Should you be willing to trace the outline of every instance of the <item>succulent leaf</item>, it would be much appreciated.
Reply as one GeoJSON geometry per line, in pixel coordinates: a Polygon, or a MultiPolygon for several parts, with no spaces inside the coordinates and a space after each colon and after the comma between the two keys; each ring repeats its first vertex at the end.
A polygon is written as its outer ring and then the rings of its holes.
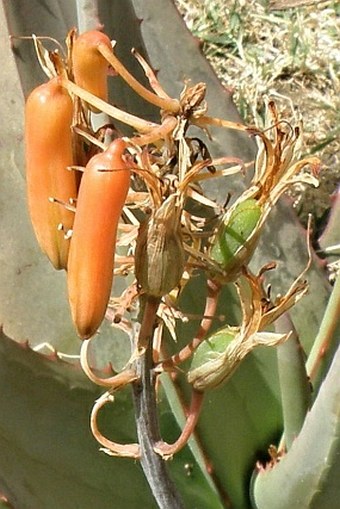
{"type": "Polygon", "coordinates": [[[252,498],[257,509],[268,509],[272,507],[275,499],[275,508],[284,509],[288,507],[292,509],[304,508],[317,509],[337,509],[339,499],[339,487],[338,476],[340,465],[340,386],[339,381],[340,359],[340,349],[338,349],[329,372],[322,385],[317,398],[305,421],[300,433],[293,443],[288,453],[282,457],[278,463],[270,464],[264,468],[259,467],[252,486],[252,498]]]}

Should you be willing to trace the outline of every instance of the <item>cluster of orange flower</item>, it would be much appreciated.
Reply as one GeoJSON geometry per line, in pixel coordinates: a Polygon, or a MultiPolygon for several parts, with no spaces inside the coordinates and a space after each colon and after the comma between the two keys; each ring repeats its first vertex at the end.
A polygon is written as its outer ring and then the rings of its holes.
{"type": "MultiPolygon", "coordinates": [[[[151,308],[154,315],[166,316],[167,296],[176,297],[183,288],[194,270],[203,269],[207,276],[208,295],[206,307],[199,331],[193,341],[170,359],[161,359],[155,354],[155,373],[170,369],[197,351],[188,378],[194,389],[195,418],[190,418],[181,438],[173,445],[159,444],[156,451],[168,458],[185,443],[196,422],[201,400],[198,395],[228,379],[246,354],[258,345],[277,345],[289,336],[263,332],[264,328],[298,300],[306,292],[307,286],[300,275],[286,295],[272,302],[263,289],[263,275],[268,265],[255,277],[247,267],[257,245],[262,228],[271,209],[288,186],[301,181],[317,185],[316,172],[318,160],[313,157],[296,161],[296,151],[302,130],[280,119],[274,103],[267,104],[268,130],[264,133],[255,128],[208,116],[204,84],[186,85],[179,99],[169,97],[144,59],[134,52],[149,81],[151,91],[139,83],[116,57],[111,41],[100,31],[91,31],[78,36],[73,29],[67,37],[67,55],[46,51],[38,38],[34,38],[38,58],[50,81],[34,89],[27,101],[25,123],[27,184],[29,209],[37,240],[55,268],[67,270],[69,299],[73,320],[79,337],[86,340],[94,336],[105,316],[109,304],[114,273],[125,275],[132,272],[136,279],[128,293],[128,302],[143,294],[146,298],[145,314],[151,308]],[[216,227],[211,228],[205,214],[191,213],[187,198],[195,200],[204,212],[208,208],[216,213],[221,208],[204,193],[199,181],[233,174],[248,165],[234,158],[213,159],[203,142],[189,135],[190,125],[208,130],[210,125],[244,131],[258,138],[260,146],[250,187],[221,216],[216,227]],[[107,73],[119,74],[136,93],[160,109],[160,123],[150,122],[123,111],[108,103],[107,73]],[[241,327],[227,327],[204,343],[214,316],[221,286],[230,282],[236,282],[243,314],[241,327]],[[120,135],[111,123],[95,131],[92,125],[92,115],[101,112],[134,128],[136,133],[130,138],[120,135]],[[133,249],[125,256],[115,256],[118,267],[114,268],[116,240],[133,249]],[[300,173],[308,165],[314,169],[314,175],[300,173]]],[[[148,347],[148,339],[140,334],[129,364],[123,372],[107,380],[96,377],[89,368],[87,361],[88,340],[84,342],[81,358],[84,370],[92,380],[113,390],[137,379],[133,360],[148,347]]],[[[102,437],[96,426],[96,413],[110,398],[106,395],[94,408],[92,428],[96,437],[112,454],[139,457],[139,445],[121,446],[102,437]]]]}

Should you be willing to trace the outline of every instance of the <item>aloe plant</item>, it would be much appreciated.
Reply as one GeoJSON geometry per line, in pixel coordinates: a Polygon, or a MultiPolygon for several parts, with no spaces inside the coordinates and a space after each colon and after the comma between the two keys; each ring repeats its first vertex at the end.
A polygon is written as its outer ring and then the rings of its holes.
{"type": "MultiPolygon", "coordinates": [[[[142,443],[145,478],[139,463],[128,458],[112,458],[102,452],[88,429],[91,407],[102,391],[82,373],[77,360],[80,345],[72,324],[66,298],[65,275],[51,270],[35,244],[26,210],[22,137],[24,96],[43,79],[31,41],[12,39],[12,49],[6,35],[47,35],[63,42],[68,29],[78,24],[76,5],[71,2],[23,2],[20,12],[9,0],[1,6],[1,27],[9,29],[0,42],[5,67],[2,74],[3,108],[1,166],[1,252],[2,258],[0,311],[3,328],[0,344],[1,381],[0,490],[13,507],[60,509],[106,507],[162,507],[234,508],[336,507],[339,494],[336,480],[339,469],[339,383],[335,374],[338,367],[337,348],[339,333],[339,280],[332,290],[316,257],[308,272],[309,292],[290,312],[301,347],[291,338],[276,350],[260,347],[248,355],[225,384],[206,393],[196,432],[171,463],[147,458],[148,422],[140,418],[135,429],[135,410],[151,403],[141,401],[138,384],[118,392],[112,405],[106,405],[98,414],[99,431],[113,441],[142,443]],[[306,367],[315,387],[311,403],[303,356],[296,356],[302,347],[310,356],[306,367]],[[281,447],[265,468],[268,446],[279,442],[282,432],[286,450],[281,447]],[[32,351],[44,343],[51,345],[55,352],[47,355],[32,351]],[[297,386],[300,396],[292,412],[292,399],[297,386]],[[57,352],[67,354],[62,361],[57,352]]],[[[132,46],[143,52],[158,71],[158,78],[170,97],[178,97],[185,78],[206,83],[209,113],[236,122],[240,120],[230,97],[222,87],[183,23],[172,2],[168,0],[101,1],[99,15],[109,36],[117,40],[117,55],[139,81],[147,86],[144,74],[129,52],[132,46]]],[[[305,269],[307,257],[306,238],[288,202],[280,201],[264,224],[251,263],[251,272],[256,273],[266,262],[279,259],[284,268],[271,272],[272,287],[284,295],[290,283],[305,269]]],[[[168,442],[175,441],[183,427],[190,393],[186,377],[180,374],[175,381],[166,372],[160,376],[158,417],[162,436],[168,442]]],[[[177,344],[167,338],[168,353],[176,353],[195,337],[206,299],[205,277],[201,274],[189,281],[177,304],[180,310],[193,318],[176,324],[177,344]]],[[[109,363],[119,372],[130,358],[130,344],[125,334],[104,324],[100,335],[91,344],[92,363],[98,376],[112,376],[109,363]]],[[[227,155],[247,162],[254,158],[255,146],[252,139],[241,131],[214,130],[209,149],[214,158],[227,155]]],[[[159,121],[157,110],[116,79],[110,93],[112,102],[123,109],[154,122],[159,121]]],[[[222,327],[240,324],[239,299],[232,284],[221,286],[216,316],[224,315],[222,327]]],[[[228,192],[240,194],[247,188],[241,176],[226,179],[227,190],[214,178],[204,190],[209,197],[223,202],[228,192]]],[[[138,361],[139,377],[143,380],[145,396],[152,393],[146,362],[138,361]]],[[[286,324],[280,322],[276,334],[284,336],[286,324]]],[[[126,284],[117,280],[116,295],[124,290],[126,284]]],[[[213,336],[217,325],[213,322],[210,331],[213,336]]],[[[185,362],[180,368],[189,371],[185,362]]]]}

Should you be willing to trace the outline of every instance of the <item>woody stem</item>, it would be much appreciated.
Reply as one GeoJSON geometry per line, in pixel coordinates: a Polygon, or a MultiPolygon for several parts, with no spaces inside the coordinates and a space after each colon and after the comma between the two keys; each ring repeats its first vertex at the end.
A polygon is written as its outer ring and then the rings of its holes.
{"type": "Polygon", "coordinates": [[[142,355],[140,355],[136,361],[136,367],[139,380],[133,383],[133,391],[138,439],[141,450],[141,465],[154,497],[160,509],[183,509],[183,504],[174,484],[170,478],[167,466],[164,461],[154,450],[155,444],[161,440],[157,411],[155,386],[156,376],[153,370],[152,347],[152,339],[155,319],[159,301],[151,297],[146,297],[138,343],[146,345],[146,349],[142,355]]]}

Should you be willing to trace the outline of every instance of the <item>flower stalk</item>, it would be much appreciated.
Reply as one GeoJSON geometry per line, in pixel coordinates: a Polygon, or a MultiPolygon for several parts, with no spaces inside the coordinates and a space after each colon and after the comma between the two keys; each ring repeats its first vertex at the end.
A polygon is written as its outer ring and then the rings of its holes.
{"type": "Polygon", "coordinates": [[[264,287],[264,273],[277,267],[272,261],[255,274],[248,267],[270,212],[282,194],[295,183],[318,185],[319,160],[314,157],[299,159],[298,152],[302,129],[281,118],[272,100],[267,105],[268,127],[265,131],[209,116],[205,83],[185,84],[179,98],[172,98],[164,91],[152,70],[141,56],[134,52],[149,81],[152,91],[147,89],[134,78],[116,56],[107,37],[94,30],[76,37],[74,31],[69,34],[66,61],[57,52],[44,52],[39,42],[39,58],[51,81],[56,80],[71,106],[69,138],[74,138],[72,160],[63,162],[62,167],[74,169],[86,167],[80,174],[80,185],[75,197],[55,196],[52,204],[73,215],[72,232],[69,236],[70,251],[67,262],[69,302],[75,326],[80,338],[85,340],[81,349],[81,364],[88,379],[107,390],[94,404],[90,419],[91,432],[107,454],[140,461],[153,494],[160,508],[182,508],[183,504],[169,476],[165,461],[185,446],[197,424],[205,392],[228,382],[245,357],[258,345],[272,347],[286,343],[292,331],[269,332],[268,327],[301,299],[309,287],[304,278],[308,265],[283,296],[273,297],[264,287]],[[198,127],[207,133],[210,126],[239,130],[257,138],[259,146],[251,185],[229,206],[222,207],[206,194],[201,182],[232,176],[253,164],[233,157],[212,158],[205,143],[196,133],[198,127]],[[193,397],[186,422],[178,439],[171,445],[161,437],[158,418],[157,397],[158,377],[163,370],[175,371],[179,364],[192,358],[192,363],[186,375],[193,397]],[[122,371],[105,378],[89,366],[88,348],[100,328],[104,317],[111,318],[111,324],[132,337],[131,357],[122,371]],[[166,350],[164,328],[177,340],[177,320],[191,319],[180,308],[180,297],[185,293],[188,282],[201,272],[207,280],[206,303],[195,338],[188,338],[184,347],[169,358],[161,356],[166,350]],[[105,405],[114,402],[114,393],[128,385],[132,386],[138,443],[120,444],[103,436],[98,427],[98,414],[105,405]],[[107,102],[107,73],[109,65],[124,79],[127,85],[144,99],[159,108],[159,123],[150,122],[115,107],[107,102]],[[237,325],[224,324],[219,331],[210,333],[223,286],[232,283],[237,291],[242,317],[237,325]],[[136,129],[132,137],[123,137],[111,124],[96,132],[91,125],[91,113],[99,111],[136,129]],[[113,276],[130,278],[128,288],[121,296],[110,299],[113,276]],[[140,329],[136,335],[135,309],[139,306],[140,329]],[[312,175],[303,171],[307,166],[312,170],[312,175]]]}

